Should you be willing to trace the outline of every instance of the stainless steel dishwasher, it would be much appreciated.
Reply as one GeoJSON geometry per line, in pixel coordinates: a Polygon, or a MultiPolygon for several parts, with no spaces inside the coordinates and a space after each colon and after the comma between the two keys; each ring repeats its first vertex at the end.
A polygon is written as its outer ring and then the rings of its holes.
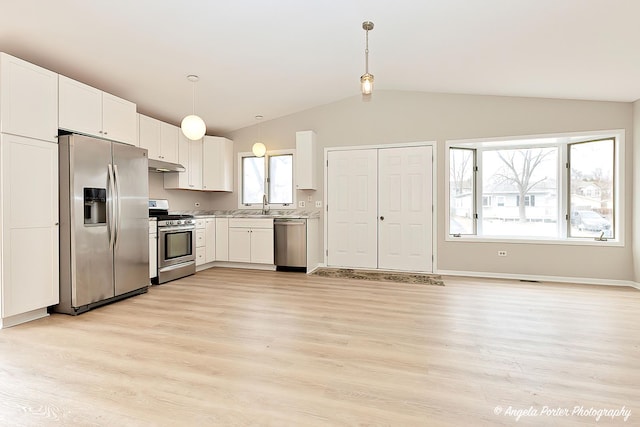
{"type": "Polygon", "coordinates": [[[306,229],[307,223],[306,219],[275,218],[274,221],[274,241],[275,263],[278,269],[283,270],[297,270],[306,271],[307,261],[307,248],[306,229]]]}

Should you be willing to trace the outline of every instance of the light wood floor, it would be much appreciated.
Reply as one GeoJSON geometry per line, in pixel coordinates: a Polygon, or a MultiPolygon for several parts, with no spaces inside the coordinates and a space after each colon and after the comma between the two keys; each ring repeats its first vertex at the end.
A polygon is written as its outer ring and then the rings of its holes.
{"type": "Polygon", "coordinates": [[[155,425],[177,426],[242,425],[305,426],[319,425],[470,426],[515,425],[595,425],[595,417],[523,417],[518,421],[503,411],[551,408],[619,409],[624,406],[633,412],[627,420],[602,418],[598,425],[640,425],[640,291],[630,288],[526,283],[445,277],[446,287],[320,278],[302,274],[214,268],[188,278],[151,288],[149,293],[94,310],[77,317],[58,314],[37,321],[0,331],[0,425],[99,425],[106,426],[155,425]],[[500,415],[493,413],[498,405],[503,409],[500,415]]]}

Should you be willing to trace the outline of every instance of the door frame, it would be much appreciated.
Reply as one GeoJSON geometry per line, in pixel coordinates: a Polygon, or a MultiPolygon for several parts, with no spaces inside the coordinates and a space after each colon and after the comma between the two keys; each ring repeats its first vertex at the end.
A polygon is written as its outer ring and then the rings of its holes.
{"type": "Polygon", "coordinates": [[[432,147],[432,203],[433,207],[432,220],[432,253],[433,257],[432,272],[438,271],[437,262],[438,258],[437,253],[437,244],[438,234],[437,230],[438,214],[438,194],[437,190],[438,186],[437,173],[438,156],[437,149],[437,141],[424,141],[397,143],[365,145],[324,147],[323,172],[323,187],[323,199],[325,203],[323,219],[323,266],[328,266],[328,206],[326,202],[328,201],[328,153],[334,151],[346,151],[376,149],[413,147],[426,146],[432,147]]]}

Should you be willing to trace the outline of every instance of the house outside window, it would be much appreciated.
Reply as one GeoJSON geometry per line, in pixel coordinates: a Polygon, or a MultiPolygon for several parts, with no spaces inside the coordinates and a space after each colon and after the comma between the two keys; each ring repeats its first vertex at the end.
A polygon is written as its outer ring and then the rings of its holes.
{"type": "MultiPolygon", "coordinates": [[[[623,214],[617,205],[622,173],[619,158],[625,131],[611,131],[600,134],[570,134],[525,138],[502,139],[493,141],[482,140],[448,141],[449,169],[454,159],[452,152],[456,152],[458,160],[463,149],[469,159],[473,159],[473,164],[465,164],[466,170],[473,172],[473,177],[465,176],[463,182],[450,182],[449,206],[456,206],[462,192],[450,189],[466,187],[467,207],[480,206],[477,210],[467,211],[449,210],[449,236],[483,237],[503,239],[568,240],[584,239],[603,241],[614,239],[621,235],[619,216],[623,214]],[[461,233],[460,223],[465,223],[466,233],[461,233]]],[[[453,175],[450,169],[450,180],[463,178],[461,174],[453,175]]],[[[459,170],[461,162],[454,166],[459,170]]]]}

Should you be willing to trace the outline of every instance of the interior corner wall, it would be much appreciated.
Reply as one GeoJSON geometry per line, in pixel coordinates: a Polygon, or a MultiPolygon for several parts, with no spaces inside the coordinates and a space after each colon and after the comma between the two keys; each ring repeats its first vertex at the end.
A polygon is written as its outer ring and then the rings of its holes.
{"type": "MultiPolygon", "coordinates": [[[[317,201],[323,198],[324,149],[328,147],[390,144],[407,142],[436,141],[437,160],[437,225],[434,231],[436,262],[438,271],[478,273],[489,275],[561,278],[581,280],[630,282],[637,276],[633,264],[632,243],[639,240],[637,233],[632,235],[632,212],[633,164],[640,165],[640,161],[632,162],[634,107],[633,103],[427,93],[394,91],[376,91],[370,102],[362,102],[360,96],[354,96],[340,101],[261,123],[260,137],[269,150],[295,148],[295,131],[314,130],[318,136],[318,169],[319,189],[314,192],[299,192],[298,197],[309,195],[317,201]],[[445,240],[445,190],[448,180],[444,174],[445,142],[449,140],[602,130],[624,129],[626,133],[625,180],[624,247],[608,247],[556,244],[453,242],[445,240]],[[496,257],[499,249],[508,251],[509,257],[496,257]]],[[[258,135],[258,129],[255,125],[230,133],[236,153],[250,150],[258,135]]],[[[211,196],[216,209],[237,209],[237,190],[232,194],[211,196]]],[[[237,175],[234,189],[238,188],[237,175]]]]}
{"type": "MultiPolygon", "coordinates": [[[[634,280],[636,284],[640,284],[640,196],[632,198],[632,216],[633,220],[632,225],[632,233],[633,237],[632,241],[634,274],[634,280]]],[[[633,135],[633,143],[632,164],[633,173],[632,190],[632,194],[637,195],[640,190],[640,131],[633,135]]],[[[633,104],[633,123],[635,129],[640,129],[640,99],[633,104]]]]}

